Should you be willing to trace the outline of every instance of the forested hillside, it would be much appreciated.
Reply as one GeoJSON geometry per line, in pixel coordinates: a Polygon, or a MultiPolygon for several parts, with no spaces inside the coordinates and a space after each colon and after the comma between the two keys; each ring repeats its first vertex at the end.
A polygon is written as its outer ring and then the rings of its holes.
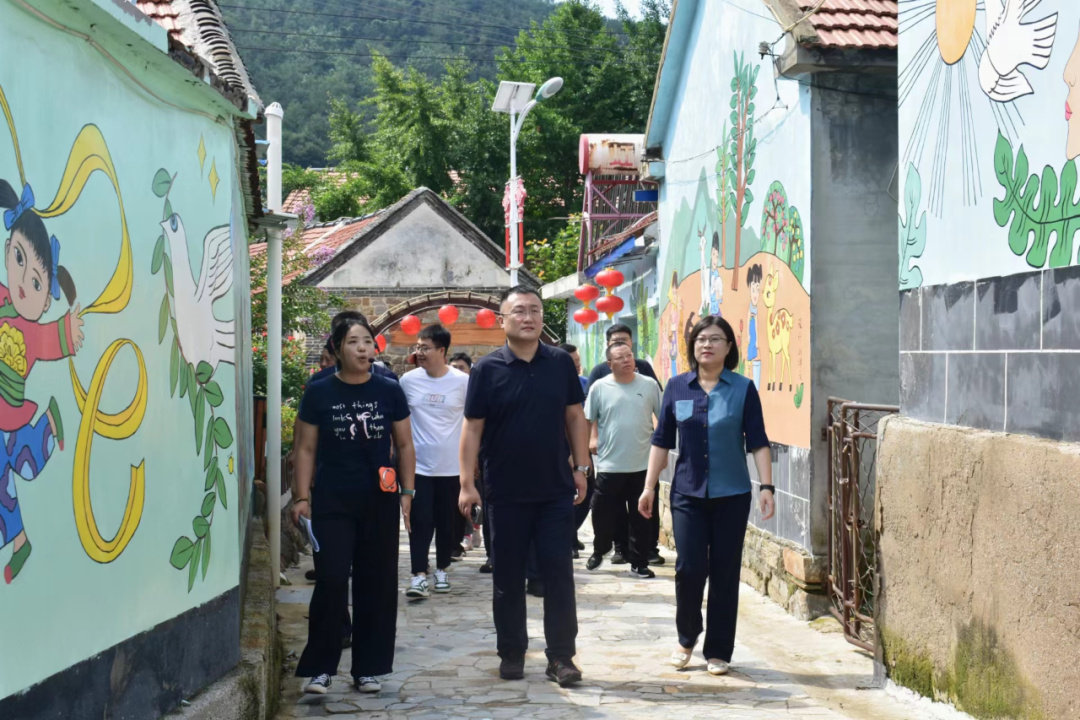
{"type": "Polygon", "coordinates": [[[279,101],[285,109],[283,146],[284,161],[309,168],[328,165],[330,96],[346,101],[351,106],[373,94],[372,54],[383,54],[396,66],[410,65],[433,79],[442,76],[447,59],[463,57],[470,64],[469,80],[496,78],[495,57],[502,47],[513,47],[519,31],[549,16],[555,7],[552,0],[222,0],[221,7],[255,85],[266,102],[279,101]]]}

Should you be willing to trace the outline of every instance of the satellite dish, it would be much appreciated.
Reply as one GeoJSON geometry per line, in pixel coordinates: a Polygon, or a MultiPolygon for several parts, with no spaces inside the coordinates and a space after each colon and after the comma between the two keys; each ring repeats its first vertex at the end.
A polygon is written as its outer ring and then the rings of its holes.
{"type": "Polygon", "coordinates": [[[544,100],[550,98],[559,92],[563,86],[564,82],[561,77],[554,77],[545,82],[540,88],[537,94],[538,100],[544,100]]]}

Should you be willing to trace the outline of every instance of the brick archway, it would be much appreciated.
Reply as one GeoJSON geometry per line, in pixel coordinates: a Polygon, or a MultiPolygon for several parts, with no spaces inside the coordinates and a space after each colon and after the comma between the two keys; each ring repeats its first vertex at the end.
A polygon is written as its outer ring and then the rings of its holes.
{"type": "MultiPolygon", "coordinates": [[[[376,333],[383,334],[390,332],[405,317],[411,314],[415,315],[450,304],[462,309],[489,309],[497,313],[501,310],[498,298],[492,295],[467,291],[444,291],[413,297],[391,308],[373,321],[372,326],[376,333]]],[[[544,343],[551,345],[559,344],[557,337],[545,326],[541,338],[544,343]]]]}

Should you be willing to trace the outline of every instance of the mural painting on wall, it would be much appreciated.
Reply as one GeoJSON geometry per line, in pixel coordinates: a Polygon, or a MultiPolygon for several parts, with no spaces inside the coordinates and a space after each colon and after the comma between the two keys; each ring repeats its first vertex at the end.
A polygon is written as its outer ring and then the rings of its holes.
{"type": "Polygon", "coordinates": [[[1073,35],[1080,22],[1080,4],[1063,0],[967,0],[945,4],[928,1],[900,6],[900,128],[905,145],[902,161],[903,200],[899,227],[901,256],[900,289],[1019,272],[1032,268],[1060,267],[1080,262],[1074,237],[1080,229],[1080,202],[1076,197],[1078,179],[1075,161],[1080,154],[1080,118],[1074,118],[1074,108],[1080,110],[1080,37],[1073,35]],[[925,190],[930,219],[928,229],[924,212],[915,220],[925,190]]]}
{"type": "MultiPolygon", "coordinates": [[[[71,452],[71,501],[77,535],[85,555],[97,563],[113,563],[124,553],[140,528],[147,496],[144,444],[110,446],[107,455],[132,453],[126,503],[111,538],[99,528],[98,516],[116,517],[111,507],[96,514],[94,499],[102,498],[101,490],[91,491],[91,457],[95,438],[124,442],[139,432],[147,413],[150,383],[142,345],[130,336],[103,338],[95,330],[93,316],[126,314],[135,284],[131,236],[120,179],[107,141],[98,126],[87,123],[74,139],[53,200],[44,203],[41,185],[23,165],[33,163],[20,146],[16,114],[0,86],[0,103],[13,151],[14,167],[0,167],[0,197],[6,234],[4,284],[0,286],[0,430],[5,444],[0,472],[0,550],[10,548],[3,579],[11,585],[25,569],[32,554],[35,528],[26,522],[19,494],[24,483],[56,483],[61,479],[52,469],[57,453],[71,452]],[[48,225],[58,217],[92,210],[80,198],[98,175],[106,178],[114,194],[119,238],[57,237],[48,225]],[[66,360],[73,398],[62,398],[63,384],[52,383],[49,397],[28,397],[25,392],[35,364],[66,360]],[[61,261],[79,242],[110,261],[110,272],[71,273],[61,261]],[[99,357],[84,361],[88,335],[106,347],[99,357]],[[73,400],[79,417],[62,417],[60,406],[73,400]],[[95,298],[83,308],[79,298],[95,298]],[[87,385],[79,375],[90,370],[87,385]]],[[[220,412],[226,394],[217,380],[218,365],[234,363],[233,322],[215,319],[213,304],[231,295],[233,277],[230,225],[212,229],[203,242],[201,274],[196,282],[192,275],[182,220],[171,206],[169,194],[176,177],[163,170],[147,180],[147,190],[165,201],[159,228],[138,228],[138,234],[160,233],[149,270],[164,273],[163,292],[157,327],[159,344],[171,333],[170,389],[188,397],[194,422],[192,433],[206,474],[204,499],[192,523],[193,540],[183,537],[173,545],[171,561],[176,568],[189,567],[188,591],[200,566],[204,579],[210,560],[210,529],[217,503],[226,508],[225,472],[232,476],[235,460],[220,455],[234,443],[229,422],[220,412]]],[[[130,317],[127,325],[136,330],[150,325],[130,317]]],[[[217,168],[211,167],[209,182],[216,193],[217,168]]],[[[95,484],[113,484],[108,477],[95,477],[95,484]]],[[[54,498],[64,485],[52,486],[54,498]]],[[[199,144],[200,164],[206,150],[199,144]]]]}
{"type": "Polygon", "coordinates": [[[740,353],[738,372],[754,380],[760,392],[772,441],[808,448],[810,423],[807,381],[809,377],[809,294],[804,285],[806,253],[802,218],[780,180],[770,181],[759,212],[754,208],[758,153],[754,115],[759,67],[744,61],[742,54],[735,54],[730,100],[731,116],[723,126],[717,156],[714,190],[704,168],[700,172],[692,204],[684,197],[675,210],[668,239],[655,364],[663,378],[690,371],[687,338],[695,323],[707,314],[723,316],[733,327],[740,353]]]}

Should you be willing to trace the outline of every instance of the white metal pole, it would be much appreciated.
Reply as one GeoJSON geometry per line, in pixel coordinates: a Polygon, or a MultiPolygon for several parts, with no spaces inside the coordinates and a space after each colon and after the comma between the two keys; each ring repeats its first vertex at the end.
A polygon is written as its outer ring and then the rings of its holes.
{"type": "MultiPolygon", "coordinates": [[[[268,232],[267,313],[268,319],[267,340],[267,509],[273,587],[277,586],[280,574],[281,496],[281,438],[282,318],[281,314],[282,260],[282,228],[276,226],[268,232]]],[[[266,109],[268,149],[267,176],[267,196],[270,212],[280,212],[282,205],[282,160],[281,131],[283,110],[277,102],[266,109]]]]}
{"type": "Polygon", "coordinates": [[[510,116],[511,139],[510,154],[510,241],[510,287],[518,285],[518,269],[520,262],[518,250],[518,224],[517,205],[515,196],[517,175],[516,162],[516,114],[511,111],[510,116]]]}

